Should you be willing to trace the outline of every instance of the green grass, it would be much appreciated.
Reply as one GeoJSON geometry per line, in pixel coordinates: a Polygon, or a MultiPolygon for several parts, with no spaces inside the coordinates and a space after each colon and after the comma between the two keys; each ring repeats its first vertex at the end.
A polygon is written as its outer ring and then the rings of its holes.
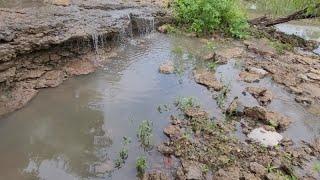
{"type": "Polygon", "coordinates": [[[268,12],[275,15],[276,16],[281,16],[289,14],[299,10],[301,10],[307,7],[309,7],[310,11],[310,14],[313,10],[312,4],[313,5],[320,2],[319,0],[257,0],[257,5],[259,10],[260,9],[266,12],[268,12]]]}
{"type": "Polygon", "coordinates": [[[189,97],[178,97],[176,101],[176,104],[179,109],[184,110],[188,109],[189,108],[195,107],[199,107],[199,104],[197,100],[195,99],[197,98],[189,97]]]}

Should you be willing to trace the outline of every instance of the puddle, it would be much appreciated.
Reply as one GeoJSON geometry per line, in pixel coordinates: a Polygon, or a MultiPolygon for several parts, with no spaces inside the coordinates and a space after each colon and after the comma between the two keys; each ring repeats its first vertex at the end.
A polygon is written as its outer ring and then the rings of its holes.
{"type": "MultiPolygon", "coordinates": [[[[210,92],[206,88],[195,83],[192,77],[193,66],[203,66],[204,64],[197,61],[194,55],[203,45],[200,40],[155,34],[151,34],[144,38],[133,39],[129,43],[118,48],[118,57],[113,59],[106,67],[90,75],[76,77],[68,80],[57,88],[45,89],[24,108],[1,119],[0,124],[0,158],[2,162],[0,169],[1,178],[8,179],[102,179],[131,179],[136,176],[135,162],[137,157],[142,155],[147,156],[150,169],[165,169],[163,157],[154,149],[146,153],[136,138],[136,134],[139,124],[144,120],[150,120],[153,124],[153,144],[158,144],[166,139],[162,129],[169,123],[169,116],[176,111],[172,104],[179,97],[194,96],[209,113],[217,119],[221,118],[222,114],[210,92]],[[124,166],[109,174],[99,175],[91,169],[95,164],[113,161],[117,159],[119,152],[123,146],[122,141],[123,137],[129,137],[132,142],[127,145],[129,156],[124,166]],[[179,74],[165,75],[159,74],[158,69],[160,65],[170,59],[174,61],[175,66],[180,69],[179,74]],[[170,104],[171,110],[160,113],[157,109],[159,105],[170,104]]],[[[251,106],[258,105],[255,99],[248,94],[244,96],[241,92],[249,85],[254,85],[266,87],[276,94],[276,98],[268,107],[273,110],[282,113],[292,119],[293,123],[283,135],[293,138],[294,141],[311,139],[320,132],[320,123],[316,117],[306,112],[304,108],[295,102],[293,97],[280,87],[267,78],[256,84],[248,84],[238,80],[238,76],[240,65],[236,59],[227,64],[217,68],[217,75],[232,86],[226,105],[236,96],[246,105],[251,106]]],[[[240,135],[242,140],[244,135],[240,135]]]]}

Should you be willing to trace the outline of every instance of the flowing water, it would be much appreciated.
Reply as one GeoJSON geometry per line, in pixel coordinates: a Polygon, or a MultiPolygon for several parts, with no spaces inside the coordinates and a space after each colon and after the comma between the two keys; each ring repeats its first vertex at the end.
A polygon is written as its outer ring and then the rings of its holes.
{"type": "MultiPolygon", "coordinates": [[[[146,151],[141,147],[136,137],[138,126],[144,120],[150,120],[153,124],[153,144],[158,144],[166,139],[162,131],[165,126],[169,123],[170,115],[176,112],[173,102],[179,97],[195,97],[206,110],[218,120],[222,120],[222,114],[210,92],[205,88],[195,83],[192,77],[192,70],[196,67],[202,67],[206,64],[196,58],[198,54],[207,47],[197,39],[175,36],[168,36],[156,33],[133,39],[117,48],[118,56],[103,68],[90,75],[75,77],[66,81],[60,87],[41,90],[38,96],[24,108],[5,117],[0,120],[0,157],[1,161],[0,174],[0,179],[110,179],[132,179],[136,176],[135,163],[137,157],[142,155],[148,157],[149,169],[164,169],[169,172],[164,165],[164,159],[157,151],[155,146],[151,151],[146,151]],[[129,137],[132,142],[127,146],[129,156],[123,167],[115,170],[111,173],[101,174],[97,173],[97,165],[102,164],[109,167],[119,157],[119,152],[123,146],[123,137],[129,137]],[[158,72],[159,66],[168,60],[173,60],[176,67],[180,73],[169,75],[163,75],[158,72]],[[167,104],[171,109],[161,113],[157,110],[158,106],[167,104]]],[[[310,140],[320,132],[320,123],[317,117],[309,113],[300,105],[294,102],[294,98],[279,86],[267,78],[255,85],[264,86],[276,93],[276,99],[270,104],[269,108],[288,116],[295,122],[283,134],[297,142],[301,140],[310,140]]],[[[226,102],[229,102],[237,95],[245,105],[253,106],[257,104],[256,100],[249,95],[243,96],[242,92],[249,84],[239,81],[238,76],[241,66],[238,60],[231,60],[228,64],[219,66],[216,73],[226,83],[231,83],[231,91],[226,102]]],[[[238,137],[243,140],[245,137],[239,129],[238,137]]]]}

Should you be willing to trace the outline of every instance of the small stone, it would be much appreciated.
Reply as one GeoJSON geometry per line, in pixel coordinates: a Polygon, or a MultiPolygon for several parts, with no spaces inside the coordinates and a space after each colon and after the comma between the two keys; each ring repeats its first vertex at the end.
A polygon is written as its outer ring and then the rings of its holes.
{"type": "Polygon", "coordinates": [[[320,81],[320,75],[315,73],[307,73],[306,76],[311,79],[314,80],[320,81]]]}
{"type": "Polygon", "coordinates": [[[174,153],[174,150],[168,146],[164,145],[165,144],[160,144],[158,147],[158,151],[163,154],[166,155],[170,155],[174,153]]]}
{"type": "Polygon", "coordinates": [[[181,130],[181,128],[177,125],[171,125],[167,126],[164,130],[164,135],[165,133],[168,137],[172,138],[173,137],[180,137],[182,133],[181,130]]]}
{"type": "Polygon", "coordinates": [[[160,73],[165,74],[170,74],[174,73],[175,68],[174,67],[173,63],[171,62],[167,62],[165,63],[161,65],[160,64],[159,71],[160,73]]]}
{"type": "Polygon", "coordinates": [[[182,161],[182,164],[185,174],[187,180],[199,180],[203,179],[203,178],[202,169],[201,171],[202,164],[196,162],[190,161],[182,161]]]}
{"type": "Polygon", "coordinates": [[[207,61],[212,60],[214,59],[215,55],[214,53],[209,53],[205,55],[202,57],[202,59],[207,61]]]}
{"type": "Polygon", "coordinates": [[[194,118],[208,118],[209,116],[207,112],[202,110],[199,108],[187,108],[184,112],[186,116],[194,118]]]}
{"type": "Polygon", "coordinates": [[[260,164],[256,162],[251,162],[250,164],[250,168],[251,172],[256,173],[254,174],[260,175],[260,176],[265,174],[266,172],[266,168],[260,164]]]}
{"type": "Polygon", "coordinates": [[[222,90],[223,86],[221,82],[216,79],[214,74],[212,72],[204,70],[197,70],[199,71],[194,71],[194,73],[195,81],[199,84],[203,85],[209,88],[212,88],[213,90],[218,91],[222,90]]]}
{"type": "Polygon", "coordinates": [[[273,98],[273,96],[272,92],[265,88],[253,87],[249,87],[245,89],[247,90],[246,91],[250,93],[254,98],[256,98],[260,105],[265,106],[271,103],[271,102],[273,98]]]}
{"type": "Polygon", "coordinates": [[[260,80],[260,76],[257,74],[247,72],[243,71],[245,72],[240,72],[239,77],[244,81],[248,83],[257,82],[260,80]]]}
{"type": "Polygon", "coordinates": [[[303,96],[297,96],[295,99],[296,102],[301,103],[305,105],[310,105],[314,103],[313,99],[303,96]]]}
{"type": "Polygon", "coordinates": [[[262,77],[266,76],[268,73],[266,70],[254,67],[248,67],[247,69],[249,73],[257,74],[261,76],[262,77]]]}
{"type": "Polygon", "coordinates": [[[251,132],[248,135],[249,138],[262,144],[266,146],[275,146],[279,144],[279,143],[282,139],[283,138],[282,135],[276,132],[266,131],[264,128],[260,127],[262,128],[257,128],[255,129],[251,132]]]}
{"type": "Polygon", "coordinates": [[[149,172],[144,174],[142,180],[169,180],[168,176],[163,172],[162,171],[154,170],[155,171],[149,172]]]}
{"type": "Polygon", "coordinates": [[[226,169],[219,169],[215,174],[213,178],[213,180],[239,180],[240,178],[240,169],[237,167],[229,167],[226,169]]]}

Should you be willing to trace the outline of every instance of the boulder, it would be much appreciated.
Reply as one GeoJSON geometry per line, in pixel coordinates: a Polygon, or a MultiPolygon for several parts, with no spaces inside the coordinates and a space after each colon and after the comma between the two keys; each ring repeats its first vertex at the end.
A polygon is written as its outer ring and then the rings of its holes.
{"type": "Polygon", "coordinates": [[[252,73],[244,71],[242,72],[240,72],[239,76],[241,80],[243,80],[245,82],[250,83],[254,82],[258,82],[260,79],[261,78],[259,74],[252,73]]]}

